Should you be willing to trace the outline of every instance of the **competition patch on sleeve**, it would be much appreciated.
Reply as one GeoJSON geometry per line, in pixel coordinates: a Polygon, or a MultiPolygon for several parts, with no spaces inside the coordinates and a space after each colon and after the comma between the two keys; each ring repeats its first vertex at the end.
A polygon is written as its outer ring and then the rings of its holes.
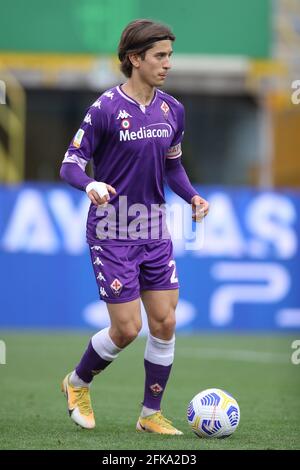
{"type": "Polygon", "coordinates": [[[84,135],[84,130],[80,129],[79,129],[76,134],[73,141],[73,145],[77,148],[79,148],[81,144],[82,139],[84,135]]]}
{"type": "Polygon", "coordinates": [[[174,146],[169,148],[167,154],[167,158],[177,158],[181,156],[182,152],[181,147],[181,143],[178,144],[174,146]]]}

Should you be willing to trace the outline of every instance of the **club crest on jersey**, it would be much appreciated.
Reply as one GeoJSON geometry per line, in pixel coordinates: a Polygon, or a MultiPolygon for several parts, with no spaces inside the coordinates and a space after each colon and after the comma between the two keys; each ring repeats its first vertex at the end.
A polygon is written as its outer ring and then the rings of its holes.
{"type": "Polygon", "coordinates": [[[161,108],[163,112],[165,118],[167,119],[169,110],[170,109],[166,102],[164,100],[161,105],[161,108]]]}
{"type": "Polygon", "coordinates": [[[127,119],[128,117],[132,117],[127,111],[123,109],[124,110],[119,110],[119,114],[118,115],[117,120],[121,119],[124,120],[122,119],[127,119]]]}
{"type": "Polygon", "coordinates": [[[130,121],[128,119],[124,119],[121,121],[121,125],[123,129],[129,129],[130,127],[130,121]]]}
{"type": "Polygon", "coordinates": [[[110,285],[110,287],[112,291],[115,295],[119,295],[122,289],[123,285],[116,277],[110,285]]]}

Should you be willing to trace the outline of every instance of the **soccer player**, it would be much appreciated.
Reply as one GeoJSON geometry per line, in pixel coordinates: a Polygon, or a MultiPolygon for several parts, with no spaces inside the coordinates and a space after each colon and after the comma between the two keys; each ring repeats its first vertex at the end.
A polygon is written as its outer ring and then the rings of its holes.
{"type": "Polygon", "coordinates": [[[178,283],[171,239],[165,225],[165,218],[161,208],[165,203],[164,180],[170,188],[192,206],[192,218],[197,221],[208,213],[208,204],[191,185],[181,162],[181,144],[184,128],[184,106],[170,95],[158,89],[164,82],[171,67],[170,60],[175,37],[167,26],[148,20],[141,19],[130,22],[121,35],[118,51],[122,72],[127,78],[126,82],[103,93],[89,108],[79,129],[66,152],[60,172],[61,178],[73,186],[86,192],[91,202],[87,222],[87,240],[101,300],[106,302],[111,324],[92,337],[77,367],[64,378],[61,389],[66,395],[70,417],[81,427],[90,429],[96,426],[90,398],[90,385],[95,375],[104,371],[137,336],[141,328],[140,300],[144,304],[147,315],[149,331],[144,357],[145,377],[144,395],[141,412],[136,427],[137,431],[176,435],[183,434],[161,413],[161,402],[173,363],[175,340],[175,311],[178,300],[178,283]],[[89,160],[93,160],[94,180],[86,175],[85,167],[89,160]]]}

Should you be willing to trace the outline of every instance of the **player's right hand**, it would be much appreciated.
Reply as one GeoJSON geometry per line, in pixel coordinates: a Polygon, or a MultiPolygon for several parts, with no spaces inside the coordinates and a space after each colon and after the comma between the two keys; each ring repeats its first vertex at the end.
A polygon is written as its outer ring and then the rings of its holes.
{"type": "Polygon", "coordinates": [[[110,199],[109,193],[113,194],[113,195],[117,194],[116,190],[111,185],[101,182],[93,181],[86,186],[86,192],[91,202],[97,206],[100,205],[106,205],[110,199]]]}

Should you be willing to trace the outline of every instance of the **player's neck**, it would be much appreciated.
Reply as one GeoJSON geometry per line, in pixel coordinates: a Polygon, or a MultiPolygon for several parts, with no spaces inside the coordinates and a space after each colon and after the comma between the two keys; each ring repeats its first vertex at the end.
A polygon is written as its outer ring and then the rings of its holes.
{"type": "Polygon", "coordinates": [[[155,88],[145,83],[143,83],[131,77],[126,83],[122,85],[122,89],[128,96],[132,98],[140,104],[146,106],[150,104],[152,100],[155,93],[155,88]]]}

